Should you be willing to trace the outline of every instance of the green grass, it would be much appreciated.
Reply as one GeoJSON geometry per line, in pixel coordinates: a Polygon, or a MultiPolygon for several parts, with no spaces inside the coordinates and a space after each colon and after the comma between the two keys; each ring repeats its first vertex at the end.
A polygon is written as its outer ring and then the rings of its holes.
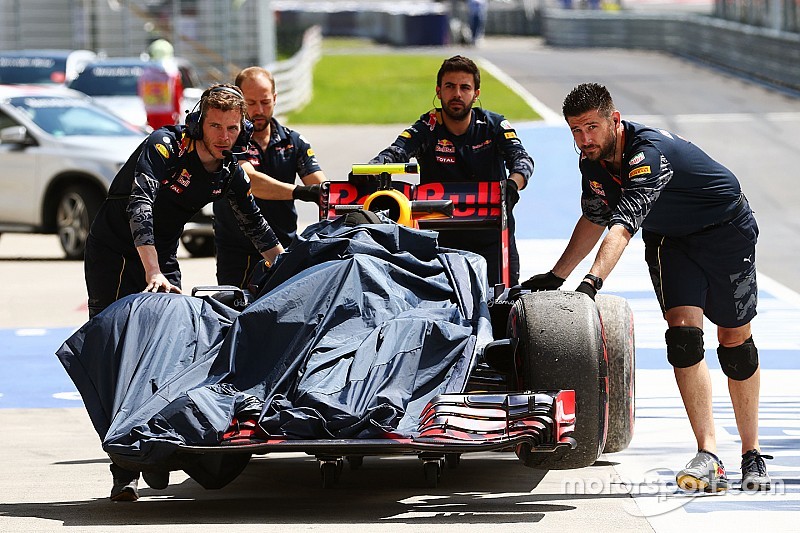
{"type": "MultiPolygon", "coordinates": [[[[379,54],[357,55],[324,55],[314,69],[313,100],[305,108],[288,116],[288,122],[292,124],[401,124],[414,122],[420,115],[439,103],[434,104],[436,74],[444,58],[430,55],[379,54]]],[[[503,115],[511,121],[541,119],[521,98],[492,76],[482,70],[480,106],[503,115]]]]}

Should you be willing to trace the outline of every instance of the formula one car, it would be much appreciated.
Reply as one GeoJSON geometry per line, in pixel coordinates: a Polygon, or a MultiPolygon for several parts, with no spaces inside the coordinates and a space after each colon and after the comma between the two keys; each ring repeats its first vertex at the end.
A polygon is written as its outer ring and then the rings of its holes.
{"type": "Polygon", "coordinates": [[[625,449],[633,433],[633,324],[630,309],[622,298],[598,295],[597,305],[587,295],[566,291],[531,293],[487,284],[487,267],[500,269],[500,279],[508,280],[505,182],[414,184],[391,180],[391,172],[415,170],[404,167],[356,167],[354,172],[381,176],[365,183],[331,182],[322,193],[320,222],[308,228],[283,255],[246,290],[220,287],[197,288],[192,297],[174,294],[137,294],[122,299],[88,322],[56,352],[78,389],[105,450],[120,467],[147,472],[183,470],[206,488],[220,488],[240,474],[253,454],[303,451],[318,458],[323,486],[333,487],[345,461],[357,469],[365,456],[405,454],[420,457],[427,486],[437,486],[444,465],[456,466],[462,453],[513,448],[525,466],[542,469],[577,468],[592,464],[601,452],[625,449]],[[441,231],[497,231],[500,255],[492,266],[477,254],[438,246],[441,231]]]}

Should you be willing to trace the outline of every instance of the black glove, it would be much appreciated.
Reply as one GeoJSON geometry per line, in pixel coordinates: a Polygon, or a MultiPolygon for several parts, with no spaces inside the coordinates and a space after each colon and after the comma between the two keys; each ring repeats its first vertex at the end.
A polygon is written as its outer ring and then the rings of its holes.
{"type": "Polygon", "coordinates": [[[348,182],[358,186],[361,185],[373,184],[377,186],[379,181],[378,176],[376,175],[371,175],[353,174],[352,171],[348,175],[348,182]]]}
{"type": "Polygon", "coordinates": [[[517,182],[512,179],[507,179],[506,184],[507,197],[506,199],[509,210],[513,209],[518,202],[520,198],[517,182]]]}
{"type": "Polygon", "coordinates": [[[594,300],[597,293],[597,289],[590,283],[586,281],[582,281],[576,289],[576,292],[580,292],[586,294],[594,300]]]}
{"type": "Polygon", "coordinates": [[[566,280],[557,276],[551,271],[547,272],[547,273],[535,275],[520,284],[521,287],[532,291],[555,290],[561,287],[566,280]]]}
{"type": "Polygon", "coordinates": [[[296,186],[292,193],[292,199],[297,200],[316,203],[319,206],[321,192],[321,188],[319,184],[313,184],[308,186],[301,185],[296,186]]]}

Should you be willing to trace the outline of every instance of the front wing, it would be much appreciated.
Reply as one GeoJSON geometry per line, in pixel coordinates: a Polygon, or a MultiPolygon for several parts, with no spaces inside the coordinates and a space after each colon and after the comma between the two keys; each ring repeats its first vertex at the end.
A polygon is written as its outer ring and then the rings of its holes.
{"type": "Polygon", "coordinates": [[[253,420],[245,423],[234,422],[219,446],[179,446],[179,452],[192,454],[298,452],[325,457],[359,455],[434,454],[464,453],[502,449],[510,447],[525,446],[536,452],[554,452],[563,448],[575,449],[576,443],[572,436],[575,425],[575,393],[571,390],[517,393],[465,394],[444,394],[436,396],[424,409],[420,419],[418,436],[387,435],[384,439],[322,439],[306,440],[281,438],[263,434],[253,420]]]}

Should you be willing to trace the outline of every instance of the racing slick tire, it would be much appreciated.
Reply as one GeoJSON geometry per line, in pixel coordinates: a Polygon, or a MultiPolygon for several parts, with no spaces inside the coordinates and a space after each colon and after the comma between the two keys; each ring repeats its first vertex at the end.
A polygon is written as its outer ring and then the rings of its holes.
{"type": "Polygon", "coordinates": [[[554,452],[536,452],[526,445],[517,446],[517,454],[527,467],[546,470],[582,468],[595,463],[605,444],[607,425],[608,368],[603,345],[600,319],[597,307],[590,297],[584,294],[570,291],[544,291],[521,295],[514,303],[508,321],[509,336],[518,340],[515,365],[518,385],[524,390],[574,390],[576,398],[576,418],[575,429],[571,436],[577,441],[577,449],[561,448],[554,452]]]}
{"type": "Polygon", "coordinates": [[[597,294],[596,302],[602,321],[608,363],[609,385],[609,416],[607,438],[603,453],[612,453],[621,451],[627,448],[633,436],[635,416],[635,351],[633,314],[626,300],[618,296],[597,294]]]}
{"type": "Polygon", "coordinates": [[[103,201],[103,197],[96,188],[83,184],[67,186],[61,193],[56,204],[55,218],[56,230],[60,244],[68,260],[83,260],[85,247],[91,224],[97,213],[103,201]]]}

